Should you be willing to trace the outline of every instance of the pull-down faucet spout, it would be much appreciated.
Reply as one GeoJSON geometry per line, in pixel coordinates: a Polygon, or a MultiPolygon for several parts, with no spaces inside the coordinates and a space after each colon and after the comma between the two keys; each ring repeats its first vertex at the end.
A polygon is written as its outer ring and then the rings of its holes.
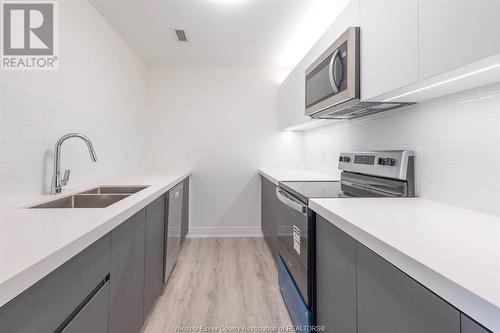
{"type": "Polygon", "coordinates": [[[88,137],[82,134],[78,133],[70,133],[63,136],[56,142],[54,150],[54,171],[52,179],[51,194],[60,194],[62,190],[62,186],[66,185],[69,180],[70,170],[65,170],[64,176],[61,180],[60,168],[61,150],[62,143],[70,138],[79,138],[83,140],[87,145],[92,163],[97,161],[97,156],[92,143],[88,137]]]}

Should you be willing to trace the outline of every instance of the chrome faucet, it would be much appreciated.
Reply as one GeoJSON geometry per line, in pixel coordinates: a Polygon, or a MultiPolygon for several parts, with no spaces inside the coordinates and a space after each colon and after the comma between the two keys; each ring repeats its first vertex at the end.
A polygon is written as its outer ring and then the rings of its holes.
{"type": "Polygon", "coordinates": [[[83,140],[87,145],[90,154],[91,162],[97,162],[97,156],[94,149],[92,143],[88,137],[82,134],[78,133],[70,133],[63,136],[56,142],[54,150],[54,171],[52,179],[51,190],[51,194],[60,194],[62,190],[62,186],[64,186],[69,182],[70,170],[68,169],[65,170],[63,178],[61,179],[60,169],[61,147],[64,141],[70,138],[79,138],[83,140]]]}

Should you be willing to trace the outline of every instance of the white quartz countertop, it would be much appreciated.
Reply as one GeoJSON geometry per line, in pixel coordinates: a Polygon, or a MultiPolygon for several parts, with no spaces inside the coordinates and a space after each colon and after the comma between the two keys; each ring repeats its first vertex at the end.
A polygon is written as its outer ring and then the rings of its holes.
{"type": "Polygon", "coordinates": [[[342,198],[340,199],[316,199],[310,200],[309,206],[317,213],[409,275],[457,308],[494,332],[500,332],[500,218],[495,216],[446,204],[419,198],[398,199],[388,198],[342,198]]]}
{"type": "Polygon", "coordinates": [[[335,176],[326,174],[321,172],[303,169],[289,169],[267,168],[260,168],[259,173],[277,186],[279,181],[334,181],[339,179],[339,176],[335,176]]]}
{"type": "Polygon", "coordinates": [[[101,185],[150,185],[149,187],[105,208],[83,209],[30,209],[24,208],[34,204],[49,201],[57,196],[46,195],[19,201],[13,203],[0,202],[0,306],[2,306],[39,280],[139,211],[179,182],[190,175],[192,171],[182,171],[159,174],[147,174],[124,177],[109,182],[96,184],[93,186],[71,191],[66,190],[56,198],[62,197],[101,185]]]}

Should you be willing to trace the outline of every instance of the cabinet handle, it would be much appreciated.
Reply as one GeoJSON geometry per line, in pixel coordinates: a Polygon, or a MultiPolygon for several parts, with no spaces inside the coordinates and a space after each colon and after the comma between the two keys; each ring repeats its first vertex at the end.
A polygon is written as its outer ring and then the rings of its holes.
{"type": "Polygon", "coordinates": [[[104,279],[100,281],[98,285],[92,290],[90,294],[85,297],[85,298],[78,306],[60,325],[54,332],[55,333],[59,333],[63,331],[71,322],[78,314],[91,300],[106,284],[110,279],[110,274],[107,274],[104,279]]]}

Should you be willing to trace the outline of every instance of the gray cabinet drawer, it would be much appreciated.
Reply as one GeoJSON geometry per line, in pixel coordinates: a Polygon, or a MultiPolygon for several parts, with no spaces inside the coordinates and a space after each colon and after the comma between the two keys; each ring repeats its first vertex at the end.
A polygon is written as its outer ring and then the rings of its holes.
{"type": "Polygon", "coordinates": [[[461,314],[461,333],[491,333],[490,331],[484,328],[471,319],[467,316],[463,314],[461,314]]]}
{"type": "Polygon", "coordinates": [[[1,308],[0,309],[0,325],[2,332],[17,333],[52,333],[67,319],[106,276],[109,272],[110,258],[110,236],[106,235],[65,263],[1,308]]]}
{"type": "Polygon", "coordinates": [[[109,281],[107,281],[83,307],[61,332],[62,333],[107,333],[108,327],[109,288],[109,281]]]}
{"type": "Polygon", "coordinates": [[[457,310],[385,260],[359,243],[357,249],[358,257],[358,333],[402,333],[406,332],[425,333],[460,333],[460,314],[457,310]]]}

